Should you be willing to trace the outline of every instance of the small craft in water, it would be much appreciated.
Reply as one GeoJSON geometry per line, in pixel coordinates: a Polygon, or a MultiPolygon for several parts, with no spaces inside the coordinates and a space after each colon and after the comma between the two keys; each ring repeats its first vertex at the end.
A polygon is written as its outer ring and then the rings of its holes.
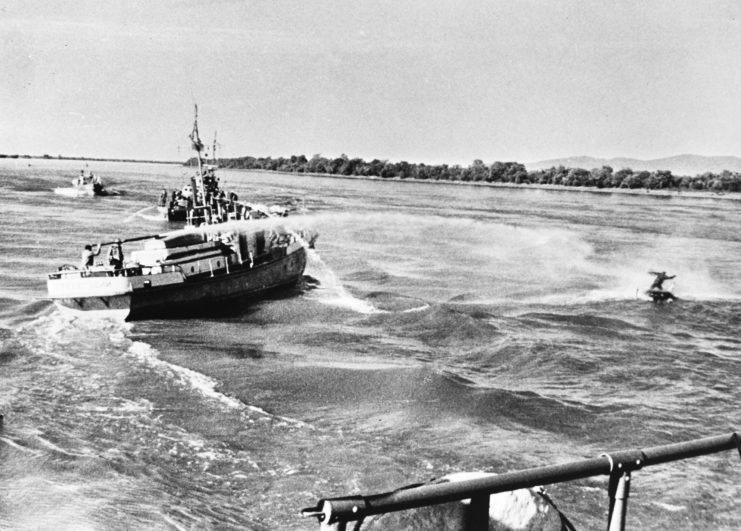
{"type": "Polygon", "coordinates": [[[127,319],[207,314],[213,310],[220,311],[232,305],[244,305],[271,290],[296,284],[304,272],[307,256],[306,243],[298,234],[280,227],[257,228],[257,224],[234,223],[227,233],[187,230],[103,243],[94,252],[88,245],[83,253],[84,264],[79,267],[65,265],[47,276],[48,296],[62,309],[77,312],[95,312],[127,319]],[[128,260],[124,260],[122,244],[143,240],[143,248],[131,252],[128,260]],[[110,246],[108,264],[90,264],[100,252],[102,246],[110,246]]]}
{"type": "Polygon", "coordinates": [[[656,303],[661,302],[672,302],[677,300],[677,297],[672,293],[668,291],[664,290],[649,290],[645,293],[656,303]]]}
{"type": "Polygon", "coordinates": [[[668,276],[665,271],[659,272],[651,271],[648,273],[656,276],[650,288],[645,293],[654,303],[665,302],[672,302],[678,299],[671,291],[663,289],[663,282],[667,280],[675,278],[676,275],[668,276]]]}
{"type": "Polygon", "coordinates": [[[108,195],[100,177],[92,172],[87,175],[81,170],[80,175],[71,181],[72,186],[68,188],[56,188],[54,191],[59,194],[71,197],[100,196],[104,196],[108,195]]]}

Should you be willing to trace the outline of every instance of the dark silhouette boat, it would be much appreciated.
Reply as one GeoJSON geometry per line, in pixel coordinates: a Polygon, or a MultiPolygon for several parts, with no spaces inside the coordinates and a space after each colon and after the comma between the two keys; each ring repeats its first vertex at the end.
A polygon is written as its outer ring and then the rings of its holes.
{"type": "Polygon", "coordinates": [[[665,290],[650,289],[645,292],[651,299],[654,303],[658,303],[671,302],[678,300],[678,299],[674,294],[669,291],[665,290]]]}

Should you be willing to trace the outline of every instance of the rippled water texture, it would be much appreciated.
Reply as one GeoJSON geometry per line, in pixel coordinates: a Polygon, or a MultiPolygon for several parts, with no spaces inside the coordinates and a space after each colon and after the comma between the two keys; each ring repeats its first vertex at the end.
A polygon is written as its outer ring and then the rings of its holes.
{"type": "MultiPolygon", "coordinates": [[[[62,317],[45,298],[45,274],[65,263],[76,263],[84,243],[167,231],[152,207],[160,193],[185,183],[185,168],[162,165],[90,163],[115,195],[102,198],[72,198],[52,192],[79,173],[80,163],[32,160],[0,161],[0,411],[6,417],[0,439],[0,527],[78,529],[184,528],[317,529],[316,521],[301,519],[298,511],[323,497],[379,492],[459,471],[503,472],[594,457],[602,452],[652,446],[733,432],[739,427],[741,215],[738,202],[716,198],[663,197],[321,178],[221,170],[222,186],[253,202],[286,204],[293,212],[288,222],[320,231],[300,288],[246,308],[242,313],[205,319],[120,322],[62,317]],[[668,284],[681,301],[657,307],[640,297],[650,282],[649,270],[665,270],[678,276],[668,284]]],[[[741,460],[729,452],[640,470],[633,475],[627,526],[639,529],[736,529],[741,527],[741,460]]],[[[603,528],[607,510],[606,477],[548,487],[550,495],[579,529],[603,528]]]]}

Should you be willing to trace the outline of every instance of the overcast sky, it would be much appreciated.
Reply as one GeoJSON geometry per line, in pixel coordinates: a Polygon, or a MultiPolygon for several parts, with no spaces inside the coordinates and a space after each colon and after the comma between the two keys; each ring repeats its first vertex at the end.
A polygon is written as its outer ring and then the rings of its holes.
{"type": "Polygon", "coordinates": [[[195,103],[199,104],[201,137],[209,144],[217,130],[222,156],[287,156],[295,154],[373,158],[413,162],[470,164],[473,159],[528,162],[575,155],[650,159],[686,153],[741,156],[741,2],[681,0],[661,1],[376,0],[70,1],[0,1],[0,153],[183,160],[191,155],[188,139],[195,103]]]}

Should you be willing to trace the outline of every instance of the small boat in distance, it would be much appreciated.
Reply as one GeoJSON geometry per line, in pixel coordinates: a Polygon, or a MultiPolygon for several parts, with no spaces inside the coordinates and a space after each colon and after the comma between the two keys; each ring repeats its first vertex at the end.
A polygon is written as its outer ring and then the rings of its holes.
{"type": "Polygon", "coordinates": [[[100,254],[101,247],[109,246],[108,263],[76,266],[65,265],[47,276],[48,297],[62,310],[85,313],[90,312],[129,320],[160,317],[178,317],[194,315],[206,315],[236,306],[243,306],[272,290],[295,285],[303,275],[307,259],[306,242],[296,233],[279,226],[241,222],[218,227],[221,231],[180,230],[158,235],[112,241],[98,245],[95,255],[100,254]],[[128,260],[124,260],[122,244],[143,241],[143,247],[130,253],[128,260]]]}
{"type": "Polygon", "coordinates": [[[82,169],[79,176],[71,180],[72,186],[67,188],[55,188],[53,192],[70,197],[101,196],[105,196],[109,195],[104,186],[101,177],[91,171],[86,175],[84,169],[82,169]]]}

